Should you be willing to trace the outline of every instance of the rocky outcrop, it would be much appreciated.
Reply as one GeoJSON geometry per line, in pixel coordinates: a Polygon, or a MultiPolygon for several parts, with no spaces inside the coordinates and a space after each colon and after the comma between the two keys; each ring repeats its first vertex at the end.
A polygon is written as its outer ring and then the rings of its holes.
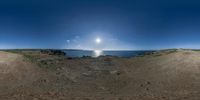
{"type": "Polygon", "coordinates": [[[61,50],[41,50],[40,52],[45,54],[54,55],[63,55],[63,56],[67,54],[61,50]]]}

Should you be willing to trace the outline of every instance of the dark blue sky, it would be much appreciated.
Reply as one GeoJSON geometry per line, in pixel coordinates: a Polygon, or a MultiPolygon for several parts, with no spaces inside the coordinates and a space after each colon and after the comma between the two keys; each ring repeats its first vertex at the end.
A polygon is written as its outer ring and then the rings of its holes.
{"type": "Polygon", "coordinates": [[[200,0],[4,0],[0,0],[0,48],[65,48],[92,49],[96,48],[95,39],[98,37],[102,39],[102,44],[97,48],[105,49],[152,49],[175,48],[200,48],[200,0]]]}

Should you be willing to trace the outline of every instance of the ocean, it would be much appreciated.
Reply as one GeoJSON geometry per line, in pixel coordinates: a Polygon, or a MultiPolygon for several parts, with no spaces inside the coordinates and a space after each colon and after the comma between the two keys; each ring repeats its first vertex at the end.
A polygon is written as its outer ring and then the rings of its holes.
{"type": "Polygon", "coordinates": [[[156,51],[145,50],[135,51],[104,51],[96,50],[92,51],[86,50],[64,50],[64,53],[65,51],[67,57],[80,57],[89,56],[93,57],[104,56],[110,56],[125,57],[132,57],[145,54],[145,53],[149,53],[154,52],[156,51]]]}

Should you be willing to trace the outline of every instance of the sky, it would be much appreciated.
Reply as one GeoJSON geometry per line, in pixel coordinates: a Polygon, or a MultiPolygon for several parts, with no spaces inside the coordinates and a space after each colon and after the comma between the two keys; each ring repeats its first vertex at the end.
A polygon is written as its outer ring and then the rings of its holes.
{"type": "Polygon", "coordinates": [[[0,49],[23,48],[43,48],[66,49],[93,49],[126,50],[133,50],[177,48],[187,48],[200,49],[200,0],[0,0],[0,49]],[[95,43],[97,38],[101,38],[101,43],[95,43]]]}

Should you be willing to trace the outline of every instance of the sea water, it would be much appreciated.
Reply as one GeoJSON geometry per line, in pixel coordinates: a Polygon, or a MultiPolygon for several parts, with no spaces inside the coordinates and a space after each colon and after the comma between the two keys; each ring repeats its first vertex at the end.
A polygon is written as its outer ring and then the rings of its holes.
{"type": "Polygon", "coordinates": [[[89,56],[93,57],[104,56],[110,56],[125,57],[132,57],[140,55],[144,55],[145,53],[154,52],[154,51],[147,50],[133,51],[101,51],[97,50],[99,51],[95,50],[94,51],[90,50],[92,51],[86,50],[64,50],[64,53],[65,51],[67,57],[80,57],[89,56]]]}

